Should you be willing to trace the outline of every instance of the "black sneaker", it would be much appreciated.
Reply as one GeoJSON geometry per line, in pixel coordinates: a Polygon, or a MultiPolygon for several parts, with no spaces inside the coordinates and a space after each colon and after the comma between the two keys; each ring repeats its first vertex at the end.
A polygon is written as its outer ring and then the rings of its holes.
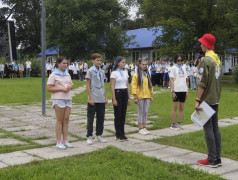
{"type": "Polygon", "coordinates": [[[121,137],[116,137],[115,139],[120,142],[123,142],[125,140],[121,137]]]}
{"type": "Polygon", "coordinates": [[[124,134],[122,137],[123,140],[128,141],[128,139],[124,134]]]}
{"type": "Polygon", "coordinates": [[[217,162],[218,166],[222,166],[222,164],[221,159],[217,159],[217,162]]]}

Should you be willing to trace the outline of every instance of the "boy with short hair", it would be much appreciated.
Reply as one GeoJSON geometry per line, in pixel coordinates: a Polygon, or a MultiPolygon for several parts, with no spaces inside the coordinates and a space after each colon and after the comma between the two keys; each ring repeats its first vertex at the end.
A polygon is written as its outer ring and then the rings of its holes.
{"type": "Polygon", "coordinates": [[[92,144],[93,124],[95,114],[96,112],[96,136],[95,141],[102,142],[106,142],[106,140],[102,137],[104,125],[105,109],[105,105],[109,104],[108,103],[108,102],[104,85],[104,75],[102,70],[100,67],[102,61],[102,57],[100,54],[94,53],[96,54],[93,54],[91,59],[93,63],[93,65],[87,72],[86,77],[87,83],[88,99],[87,120],[87,144],[92,144]]]}

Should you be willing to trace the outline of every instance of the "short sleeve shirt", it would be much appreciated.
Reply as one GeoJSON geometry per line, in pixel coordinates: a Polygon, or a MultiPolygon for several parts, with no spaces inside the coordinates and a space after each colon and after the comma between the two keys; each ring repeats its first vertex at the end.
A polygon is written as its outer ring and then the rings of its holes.
{"type": "Polygon", "coordinates": [[[30,61],[28,62],[27,60],[26,64],[26,68],[31,68],[31,62],[30,61]]]}
{"type": "Polygon", "coordinates": [[[171,70],[171,72],[170,77],[173,78],[174,78],[174,91],[177,92],[187,92],[188,90],[186,79],[187,79],[187,73],[185,68],[183,67],[182,66],[183,70],[183,73],[179,72],[179,68],[175,66],[173,66],[171,70]]]}
{"type": "Polygon", "coordinates": [[[118,71],[114,71],[111,73],[111,77],[109,78],[114,79],[115,79],[115,89],[127,89],[127,86],[128,76],[129,78],[127,70],[123,70],[122,72],[123,74],[123,78],[120,72],[118,71]]]}
{"type": "Polygon", "coordinates": [[[90,79],[91,81],[90,87],[92,96],[94,103],[105,103],[105,97],[104,80],[104,72],[103,75],[103,79],[101,80],[100,81],[97,77],[97,73],[91,69],[90,68],[87,72],[86,77],[86,79],[90,79]]]}
{"type": "MultiPolygon", "coordinates": [[[[60,76],[52,73],[49,77],[47,84],[48,85],[52,85],[56,87],[67,87],[67,85],[73,84],[71,80],[71,78],[69,74],[66,76],[60,76]]],[[[54,100],[58,99],[67,100],[72,100],[71,92],[69,91],[70,92],[58,91],[60,92],[55,92],[51,94],[51,99],[54,100]]]]}

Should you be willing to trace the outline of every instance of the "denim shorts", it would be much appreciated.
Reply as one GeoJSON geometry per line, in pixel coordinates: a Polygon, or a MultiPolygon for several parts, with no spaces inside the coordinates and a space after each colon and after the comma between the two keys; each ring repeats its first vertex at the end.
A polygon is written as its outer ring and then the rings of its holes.
{"type": "Polygon", "coordinates": [[[53,107],[52,105],[53,109],[55,105],[57,105],[61,108],[65,108],[67,106],[71,108],[72,106],[72,100],[64,100],[60,99],[56,99],[54,100],[53,101],[53,107]]]}

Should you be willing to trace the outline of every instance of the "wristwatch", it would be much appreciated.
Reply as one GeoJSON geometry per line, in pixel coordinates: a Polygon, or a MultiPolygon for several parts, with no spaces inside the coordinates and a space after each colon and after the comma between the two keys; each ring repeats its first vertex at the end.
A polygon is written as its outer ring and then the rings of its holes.
{"type": "Polygon", "coordinates": [[[171,93],[175,93],[175,91],[173,90],[171,90],[171,93]]]}

